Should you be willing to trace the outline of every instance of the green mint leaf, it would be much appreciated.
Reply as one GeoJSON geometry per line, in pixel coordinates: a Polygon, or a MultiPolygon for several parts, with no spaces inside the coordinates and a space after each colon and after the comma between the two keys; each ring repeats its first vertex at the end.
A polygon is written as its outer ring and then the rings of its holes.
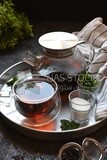
{"type": "Polygon", "coordinates": [[[15,82],[17,81],[17,77],[15,76],[5,84],[7,84],[7,85],[12,87],[15,82]]]}
{"type": "Polygon", "coordinates": [[[62,130],[70,130],[74,129],[79,128],[80,124],[77,123],[73,121],[65,120],[67,119],[62,119],[61,121],[60,119],[61,125],[62,126],[60,126],[62,130]]]}

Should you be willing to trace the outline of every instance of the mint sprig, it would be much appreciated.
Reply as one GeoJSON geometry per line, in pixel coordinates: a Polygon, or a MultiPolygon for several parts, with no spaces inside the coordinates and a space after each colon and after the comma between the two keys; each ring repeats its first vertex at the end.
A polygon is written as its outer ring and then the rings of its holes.
{"type": "Polygon", "coordinates": [[[13,78],[6,82],[8,83],[6,83],[7,85],[12,87],[15,82],[16,82],[18,78],[15,76],[13,78]]]}
{"type": "Polygon", "coordinates": [[[65,120],[67,119],[62,119],[61,121],[60,119],[61,125],[60,126],[62,130],[70,130],[74,129],[79,128],[80,124],[77,123],[73,121],[65,120]]]}

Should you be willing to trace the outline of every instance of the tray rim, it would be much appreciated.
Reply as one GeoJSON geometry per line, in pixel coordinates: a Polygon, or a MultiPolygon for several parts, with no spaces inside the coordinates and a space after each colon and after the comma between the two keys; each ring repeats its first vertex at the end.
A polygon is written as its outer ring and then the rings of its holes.
{"type": "MultiPolygon", "coordinates": [[[[96,122],[96,123],[89,125],[79,128],[71,130],[57,131],[56,129],[55,131],[51,130],[49,131],[32,128],[25,126],[20,125],[20,124],[16,124],[15,122],[11,120],[5,115],[1,113],[3,117],[4,117],[7,122],[9,121],[7,120],[11,121],[8,123],[15,123],[16,127],[18,125],[18,126],[23,128],[22,130],[24,129],[29,131],[27,132],[31,131],[43,134],[49,133],[47,134],[52,134],[52,136],[58,134],[59,136],[59,134],[61,135],[66,134],[70,134],[79,132],[83,132],[89,130],[90,130],[90,132],[91,133],[95,132],[96,131],[106,123],[107,119],[105,118],[96,122]],[[95,126],[96,129],[94,129],[92,128],[95,126]],[[94,130],[92,131],[91,131],[91,129],[92,129],[94,130]]],[[[17,62],[19,63],[16,63],[8,68],[0,75],[0,79],[10,70],[15,67],[17,67],[19,65],[25,63],[21,61],[17,62]]],[[[36,136],[36,138],[38,137],[44,140],[46,140],[48,139],[44,136],[42,137],[36,136]]],[[[51,137],[52,138],[50,138],[47,140],[52,140],[55,139],[51,137]]],[[[15,128],[16,130],[18,129],[14,127],[14,125],[12,125],[14,129],[15,128]]],[[[65,140],[66,140],[70,139],[66,137],[65,140]]],[[[30,68],[32,67],[28,65],[27,63],[27,66],[29,66],[28,68],[30,67],[30,68]]],[[[63,137],[59,139],[60,140],[64,139],[63,138],[63,137]]],[[[85,134],[86,135],[89,133],[85,134]]],[[[19,132],[21,132],[20,130],[19,132]]],[[[25,134],[27,134],[26,132],[25,134]]],[[[33,137],[35,137],[34,135],[33,137]]],[[[32,138],[32,135],[31,136],[32,138]]]]}

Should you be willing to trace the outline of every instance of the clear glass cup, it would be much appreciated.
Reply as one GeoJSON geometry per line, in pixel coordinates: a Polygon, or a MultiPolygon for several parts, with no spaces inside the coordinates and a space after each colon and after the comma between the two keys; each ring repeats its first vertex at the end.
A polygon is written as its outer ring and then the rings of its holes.
{"type": "Polygon", "coordinates": [[[99,93],[101,88],[100,89],[101,85],[101,82],[96,79],[92,74],[86,72],[83,72],[79,73],[77,80],[78,88],[81,89],[87,90],[91,92],[95,95],[99,93]]]}
{"type": "Polygon", "coordinates": [[[26,124],[29,125],[40,126],[48,123],[55,119],[58,115],[60,111],[61,107],[61,100],[60,95],[58,89],[57,83],[51,78],[46,76],[36,75],[32,75],[32,77],[30,76],[28,76],[21,80],[21,79],[15,82],[12,88],[13,96],[14,94],[15,105],[17,110],[20,114],[30,120],[29,121],[25,121],[30,123],[26,124]]]}
{"type": "Polygon", "coordinates": [[[78,89],[73,91],[69,94],[68,99],[69,97],[69,106],[71,115],[71,119],[77,123],[81,124],[85,124],[88,123],[88,122],[90,118],[91,114],[94,104],[94,97],[92,93],[86,90],[80,89],[78,89]]]}

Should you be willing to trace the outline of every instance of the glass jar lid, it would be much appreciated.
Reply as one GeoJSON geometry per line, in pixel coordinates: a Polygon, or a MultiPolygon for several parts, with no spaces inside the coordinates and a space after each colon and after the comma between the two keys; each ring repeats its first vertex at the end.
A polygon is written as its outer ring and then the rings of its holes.
{"type": "Polygon", "coordinates": [[[98,160],[103,160],[104,156],[104,147],[100,145],[102,144],[99,144],[99,142],[93,138],[88,137],[84,139],[82,143],[82,147],[84,152],[84,154],[87,159],[88,160],[95,160],[93,159],[98,160]]]}

